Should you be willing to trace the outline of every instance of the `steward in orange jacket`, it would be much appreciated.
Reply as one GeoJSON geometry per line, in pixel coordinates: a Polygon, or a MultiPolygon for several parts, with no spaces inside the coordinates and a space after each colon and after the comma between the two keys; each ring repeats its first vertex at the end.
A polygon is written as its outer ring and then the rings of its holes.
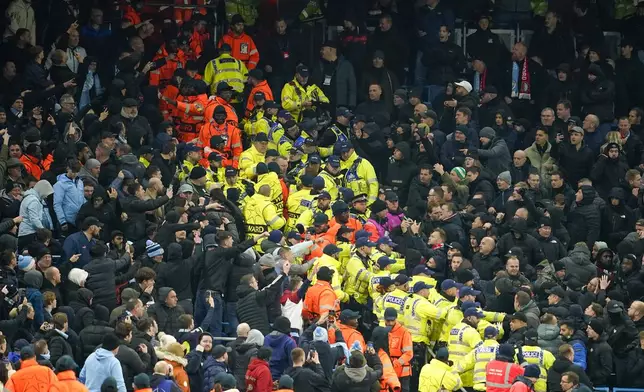
{"type": "Polygon", "coordinates": [[[343,225],[354,230],[351,232],[350,239],[351,243],[355,243],[355,232],[362,230],[363,226],[359,220],[350,214],[348,205],[343,200],[338,200],[332,206],[332,210],[334,217],[329,223],[329,227],[328,233],[335,238],[338,231],[343,225]]]}
{"type": "Polygon", "coordinates": [[[389,347],[388,329],[383,327],[375,327],[372,333],[371,340],[373,343],[373,348],[378,354],[378,356],[382,363],[383,373],[380,379],[381,392],[388,392],[392,391],[399,392],[401,389],[400,381],[394,369],[391,358],[388,352],[390,350],[389,347]]]}
{"type": "Polygon", "coordinates": [[[164,87],[169,83],[175,72],[178,68],[185,68],[186,60],[184,52],[178,47],[177,39],[173,38],[160,47],[153,59],[154,62],[158,62],[165,58],[166,63],[150,72],[149,81],[149,85],[164,87]]]}
{"type": "Polygon", "coordinates": [[[304,301],[302,316],[310,320],[318,319],[331,311],[339,312],[339,302],[336,294],[330,282],[332,281],[334,271],[325,266],[319,269],[316,275],[318,281],[307,290],[304,301]]]}
{"type": "Polygon", "coordinates": [[[244,19],[239,15],[237,14],[232,16],[230,30],[223,36],[218,45],[219,48],[225,43],[231,46],[231,55],[245,64],[248,70],[256,69],[260,59],[259,53],[255,44],[252,38],[244,32],[244,19]]]}
{"type": "Polygon", "coordinates": [[[27,173],[39,180],[44,172],[48,170],[53,160],[51,154],[43,160],[41,151],[39,146],[35,144],[30,144],[27,148],[25,152],[20,158],[20,160],[23,164],[27,173]]]}
{"type": "Polygon", "coordinates": [[[65,387],[68,392],[89,392],[88,388],[83,384],[77,380],[74,370],[67,370],[58,372],[57,377],[61,385],[65,387]]]}
{"type": "Polygon", "coordinates": [[[207,0],[175,0],[174,15],[174,19],[177,26],[181,26],[185,23],[190,21],[194,14],[206,15],[206,8],[196,8],[192,7],[188,8],[181,8],[181,6],[200,5],[205,5],[207,0]]]}
{"type": "Polygon", "coordinates": [[[331,344],[336,343],[335,334],[335,330],[338,329],[341,331],[343,338],[350,350],[353,350],[353,346],[357,341],[360,345],[362,353],[365,351],[366,345],[362,334],[357,330],[358,326],[358,320],[360,316],[359,312],[348,309],[344,309],[340,314],[339,318],[340,322],[333,327],[329,327],[328,333],[329,343],[331,344]]]}
{"type": "Polygon", "coordinates": [[[180,88],[181,96],[177,97],[176,101],[159,94],[161,99],[170,105],[177,108],[177,115],[174,119],[177,130],[178,139],[182,142],[189,142],[198,138],[201,127],[204,121],[204,115],[207,104],[208,104],[207,87],[204,82],[184,79],[181,84],[180,88]]]}
{"type": "Polygon", "coordinates": [[[213,118],[215,108],[220,105],[225,108],[227,113],[226,122],[238,127],[239,121],[238,116],[234,108],[230,104],[233,94],[233,88],[225,82],[217,84],[216,96],[212,99],[209,102],[205,112],[205,123],[210,122],[213,118]]]}
{"type": "Polygon", "coordinates": [[[399,379],[411,376],[411,361],[413,357],[413,346],[411,333],[399,323],[396,320],[398,315],[395,308],[387,308],[384,313],[385,325],[391,328],[389,332],[389,354],[392,360],[394,368],[399,379]]]}
{"type": "Polygon", "coordinates": [[[215,108],[214,113],[213,120],[203,125],[199,134],[199,142],[201,147],[208,147],[224,152],[224,167],[232,166],[237,170],[239,163],[239,159],[243,149],[241,141],[241,131],[235,126],[226,122],[226,112],[224,107],[220,105],[215,108]],[[222,151],[220,144],[225,144],[222,151]],[[217,139],[214,137],[220,137],[217,139]]]}
{"type": "Polygon", "coordinates": [[[49,391],[47,392],[62,392],[66,391],[65,387],[61,386],[54,372],[49,367],[38,365],[35,356],[22,360],[20,369],[10,377],[5,386],[6,389],[12,392],[49,391]]]}
{"type": "Polygon", "coordinates": [[[259,69],[256,69],[249,71],[248,76],[249,83],[253,86],[248,96],[246,108],[246,116],[249,117],[255,106],[254,97],[256,93],[260,92],[264,94],[264,99],[268,101],[273,101],[274,97],[271,89],[267,82],[264,78],[263,72],[259,69]]]}
{"type": "Polygon", "coordinates": [[[173,76],[167,85],[161,89],[160,89],[162,96],[159,102],[159,108],[164,118],[167,122],[171,117],[177,117],[177,108],[169,104],[163,97],[169,98],[169,101],[177,101],[179,94],[179,86],[183,78],[185,78],[186,74],[184,69],[178,69],[174,72],[173,76]]]}

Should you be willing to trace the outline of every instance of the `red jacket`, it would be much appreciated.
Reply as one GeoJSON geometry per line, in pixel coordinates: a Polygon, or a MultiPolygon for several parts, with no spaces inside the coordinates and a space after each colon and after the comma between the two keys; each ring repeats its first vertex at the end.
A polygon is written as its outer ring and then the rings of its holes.
{"type": "Polygon", "coordinates": [[[518,376],[523,375],[524,369],[519,365],[514,363],[497,360],[491,360],[486,366],[486,392],[507,392],[514,388],[512,384],[518,376]]]}
{"type": "MultiPolygon", "coordinates": [[[[528,381],[524,379],[520,379],[513,383],[510,389],[508,390],[511,392],[534,392],[534,387],[532,383],[529,387],[525,382],[528,381]]],[[[491,390],[488,387],[487,391],[491,390]]]]}
{"type": "Polygon", "coordinates": [[[253,358],[248,366],[245,377],[246,381],[246,388],[248,391],[259,392],[272,392],[273,388],[273,382],[268,362],[255,358],[253,358]]]}

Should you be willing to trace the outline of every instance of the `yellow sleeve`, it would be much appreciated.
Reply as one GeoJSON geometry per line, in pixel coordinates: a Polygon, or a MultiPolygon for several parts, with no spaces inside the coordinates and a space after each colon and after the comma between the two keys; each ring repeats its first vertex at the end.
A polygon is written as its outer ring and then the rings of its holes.
{"type": "Polygon", "coordinates": [[[275,205],[269,204],[263,209],[263,217],[267,224],[271,230],[276,230],[281,228],[286,224],[285,220],[282,215],[283,214],[278,214],[275,205]]]}
{"type": "Polygon", "coordinates": [[[445,378],[442,384],[446,389],[453,391],[459,390],[463,385],[460,377],[457,373],[450,372],[445,375],[445,378]]]}
{"type": "Polygon", "coordinates": [[[328,103],[330,102],[328,98],[320,88],[316,85],[315,84],[313,91],[314,92],[317,94],[317,100],[320,102],[324,103],[328,103]]]}
{"type": "Polygon", "coordinates": [[[474,369],[475,362],[475,350],[472,350],[459,361],[452,366],[452,370],[458,373],[463,373],[474,369]]]}
{"type": "Polygon", "coordinates": [[[298,109],[301,107],[301,103],[298,99],[296,102],[297,95],[295,94],[294,87],[287,83],[284,87],[281,94],[282,107],[286,110],[290,112],[298,109]]]}
{"type": "Polygon", "coordinates": [[[392,265],[391,264],[390,270],[392,273],[396,273],[401,271],[405,269],[406,267],[404,258],[398,258],[400,259],[395,259],[396,263],[392,265]]]}
{"type": "Polygon", "coordinates": [[[462,312],[456,310],[452,311],[451,309],[456,309],[451,307],[448,311],[447,309],[446,317],[441,330],[440,340],[445,342],[449,341],[449,335],[452,328],[461,321],[462,317],[458,314],[462,312]]]}
{"type": "Polygon", "coordinates": [[[214,79],[214,66],[213,64],[214,60],[210,61],[209,61],[205,69],[203,79],[205,83],[209,86],[213,85],[214,79]]]}
{"type": "Polygon", "coordinates": [[[278,151],[282,157],[283,156],[288,157],[293,146],[293,144],[291,142],[287,141],[286,142],[280,143],[278,145],[278,151]]]}
{"type": "Polygon", "coordinates": [[[416,310],[416,311],[421,317],[426,318],[433,320],[437,320],[444,319],[446,315],[446,312],[432,304],[427,301],[420,301],[416,310]]]}
{"type": "Polygon", "coordinates": [[[347,302],[349,299],[349,295],[342,290],[342,278],[338,271],[334,269],[335,273],[333,275],[331,284],[334,291],[337,297],[340,302],[347,302]]]}
{"type": "Polygon", "coordinates": [[[369,188],[368,195],[368,204],[372,203],[377,199],[379,190],[379,186],[375,171],[371,163],[363,159],[360,164],[359,172],[359,177],[364,178],[366,181],[369,188]]]}
{"type": "Polygon", "coordinates": [[[468,344],[468,345],[471,349],[475,349],[477,347],[481,344],[482,344],[482,340],[479,334],[475,329],[471,328],[467,328],[467,331],[463,338],[463,341],[468,344]]]}
{"type": "MultiPolygon", "coordinates": [[[[298,218],[296,222],[296,224],[301,224],[306,228],[312,226],[313,220],[313,210],[311,209],[306,209],[298,218]]],[[[334,278],[336,274],[335,273],[334,278]]]]}
{"type": "Polygon", "coordinates": [[[552,366],[555,360],[555,359],[554,355],[550,352],[546,350],[543,350],[544,354],[544,368],[547,370],[552,366]]]}
{"type": "Polygon", "coordinates": [[[484,317],[484,319],[492,323],[502,322],[504,319],[506,315],[505,313],[497,312],[495,312],[483,311],[484,317]]]}
{"type": "Polygon", "coordinates": [[[254,123],[253,122],[253,127],[251,129],[252,135],[255,135],[259,133],[263,133],[268,134],[269,130],[270,130],[267,122],[265,121],[259,120],[254,123]]]}

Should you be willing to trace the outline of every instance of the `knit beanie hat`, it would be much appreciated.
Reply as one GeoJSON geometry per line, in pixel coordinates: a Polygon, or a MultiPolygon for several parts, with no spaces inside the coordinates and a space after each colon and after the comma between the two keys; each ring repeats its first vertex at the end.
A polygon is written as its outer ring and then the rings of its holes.
{"type": "Polygon", "coordinates": [[[530,364],[525,367],[524,373],[524,377],[537,378],[539,378],[541,373],[540,369],[537,365],[533,364],[530,364]]]}
{"type": "Polygon", "coordinates": [[[150,380],[148,375],[144,373],[140,373],[135,376],[133,380],[134,386],[138,389],[150,388],[150,380]]]}
{"type": "Polygon", "coordinates": [[[162,256],[164,253],[164,249],[157,243],[151,240],[147,240],[146,243],[146,254],[151,258],[157,256],[162,256]]]}
{"type": "Polygon", "coordinates": [[[507,183],[508,184],[512,184],[512,180],[511,175],[509,171],[503,171],[505,172],[501,172],[497,177],[497,179],[507,183]]]}
{"type": "Polygon", "coordinates": [[[287,335],[290,335],[291,331],[291,325],[290,321],[287,317],[281,316],[277,318],[276,319],[273,325],[273,329],[279,332],[283,333],[287,335]]]}
{"type": "Polygon", "coordinates": [[[279,388],[282,389],[293,389],[294,387],[294,380],[288,375],[282,375],[279,380],[279,388]]]}
{"type": "Polygon", "coordinates": [[[598,335],[602,335],[604,331],[604,327],[602,323],[602,322],[597,319],[592,319],[589,323],[590,328],[595,331],[598,335]]]}
{"type": "Polygon", "coordinates": [[[313,340],[316,341],[328,342],[328,331],[324,328],[317,326],[313,334],[313,340]]]}
{"type": "Polygon", "coordinates": [[[201,166],[196,166],[191,170],[189,178],[193,180],[199,179],[205,177],[207,174],[206,170],[201,166]]]}
{"type": "Polygon", "coordinates": [[[23,271],[27,272],[31,270],[35,267],[35,260],[32,256],[19,255],[18,258],[18,268],[23,271]]]}
{"type": "Polygon", "coordinates": [[[466,170],[462,167],[454,167],[451,172],[455,174],[456,174],[457,177],[462,180],[466,178],[466,170]]]}
{"type": "Polygon", "coordinates": [[[103,392],[117,392],[118,390],[116,379],[113,377],[107,377],[102,383],[100,391],[103,392]]]}

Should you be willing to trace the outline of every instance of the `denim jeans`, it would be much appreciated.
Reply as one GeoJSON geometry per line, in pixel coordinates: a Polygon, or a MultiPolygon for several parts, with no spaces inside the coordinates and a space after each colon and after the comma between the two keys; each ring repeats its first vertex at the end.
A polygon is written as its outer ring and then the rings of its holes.
{"type": "Polygon", "coordinates": [[[224,318],[227,323],[226,328],[225,326],[226,334],[230,337],[236,336],[236,330],[239,323],[236,312],[236,302],[225,302],[225,313],[224,318]]]}
{"type": "MultiPolygon", "coordinates": [[[[208,332],[214,337],[222,337],[222,327],[224,307],[224,302],[221,294],[213,292],[214,307],[212,319],[209,322],[208,328],[205,330],[208,332]]],[[[199,290],[197,293],[195,307],[195,326],[201,326],[208,312],[209,308],[206,298],[206,290],[199,290]]]]}

